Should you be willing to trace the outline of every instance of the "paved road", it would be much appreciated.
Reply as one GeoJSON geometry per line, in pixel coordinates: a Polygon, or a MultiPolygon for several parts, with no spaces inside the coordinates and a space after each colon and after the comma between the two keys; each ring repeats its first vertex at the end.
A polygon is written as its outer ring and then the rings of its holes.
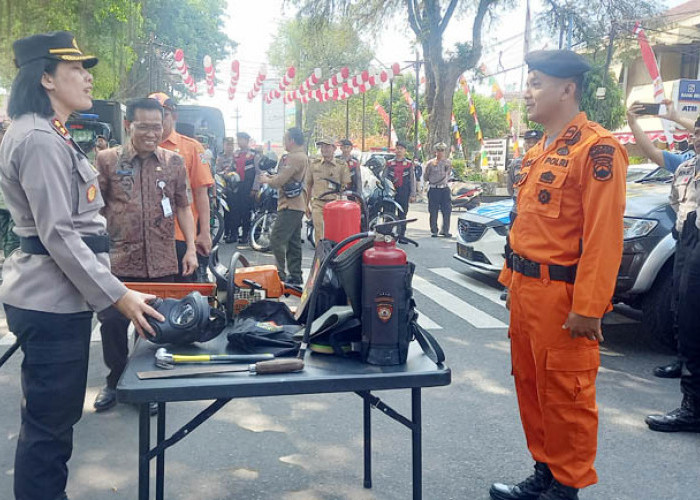
{"type": "MultiPolygon", "coordinates": [[[[373,422],[374,489],[362,489],[361,430],[361,403],[355,395],[328,395],[249,399],[232,402],[168,453],[166,499],[364,500],[369,499],[404,500],[410,498],[410,435],[402,426],[376,413],[373,422]]],[[[415,286],[422,324],[441,341],[454,374],[452,386],[424,391],[424,497],[428,500],[486,500],[489,484],[495,480],[518,480],[530,473],[531,465],[520,426],[512,381],[506,328],[508,314],[497,296],[501,293],[492,277],[469,271],[453,258],[454,240],[430,239],[424,205],[415,205],[413,211],[420,219],[407,233],[420,242],[420,248],[407,248],[410,259],[417,263],[415,286]]],[[[616,313],[607,319],[598,388],[601,422],[597,465],[601,482],[580,494],[583,500],[697,500],[700,489],[700,435],[650,433],[642,421],[647,413],[674,408],[679,402],[678,382],[656,379],[649,374],[652,367],[670,358],[657,352],[638,338],[638,324],[616,313]]],[[[98,336],[94,337],[84,417],[77,426],[68,492],[73,500],[135,499],[137,479],[137,409],[123,405],[105,414],[95,414],[90,406],[105,376],[98,336]]],[[[0,417],[5,438],[0,448],[0,499],[11,498],[13,452],[17,435],[20,398],[18,371],[21,358],[18,354],[0,372],[0,417]]],[[[171,431],[205,406],[205,402],[171,404],[168,427],[171,431]]],[[[410,412],[408,394],[386,392],[380,396],[401,411],[410,412]]],[[[244,251],[255,263],[272,262],[270,256],[244,251]]],[[[305,242],[304,267],[310,267],[311,248],[305,242]]],[[[0,343],[8,343],[12,337],[4,336],[0,343]]]]}

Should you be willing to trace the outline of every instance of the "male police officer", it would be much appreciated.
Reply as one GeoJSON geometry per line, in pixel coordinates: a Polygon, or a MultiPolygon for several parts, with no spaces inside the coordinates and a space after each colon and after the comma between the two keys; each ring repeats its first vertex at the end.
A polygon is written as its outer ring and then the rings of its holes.
{"type": "Polygon", "coordinates": [[[443,220],[442,229],[439,234],[448,238],[452,236],[449,231],[450,227],[451,205],[451,196],[448,184],[451,171],[451,164],[450,160],[446,158],[447,145],[443,142],[438,142],[434,147],[436,156],[427,162],[424,173],[424,180],[429,184],[428,197],[428,205],[431,236],[438,237],[438,212],[442,213],[443,220]]]}
{"type": "Polygon", "coordinates": [[[317,140],[316,145],[320,147],[322,157],[313,160],[306,172],[305,181],[307,192],[309,196],[309,204],[307,208],[307,216],[312,218],[314,226],[314,233],[316,245],[323,238],[324,230],[323,209],[326,203],[337,199],[337,195],[331,194],[321,197],[324,193],[336,189],[338,184],[343,190],[351,183],[350,170],[345,162],[333,156],[336,148],[334,140],[324,138],[317,140]]]}
{"type": "Polygon", "coordinates": [[[526,56],[529,72],[524,96],[529,119],[544,125],[545,137],[524,156],[522,169],[514,185],[518,190],[518,216],[509,234],[513,253],[501,273],[500,282],[509,289],[510,329],[512,364],[521,418],[530,452],[536,463],[534,474],[514,487],[495,483],[489,493],[495,500],[572,500],[578,498],[578,489],[594,484],[598,480],[593,465],[596,453],[598,416],[595,395],[595,381],[600,360],[598,342],[602,341],[601,318],[609,310],[622,254],[623,217],[625,205],[626,152],[612,134],[587,118],[579,108],[584,73],[591,68],[582,56],[566,50],[533,51],[526,56]]]}
{"type": "MultiPolygon", "coordinates": [[[[697,212],[700,206],[700,170],[696,156],[680,165],[674,174],[671,196],[671,205],[677,213],[676,231],[678,235],[674,263],[674,290],[677,300],[678,348],[679,358],[682,362],[682,368],[680,373],[683,398],[680,408],[663,415],[650,415],[645,421],[651,430],[667,432],[687,431],[692,432],[700,432],[700,322],[698,322],[698,290],[700,271],[700,248],[698,234],[698,221],[697,212]]],[[[700,118],[695,122],[694,135],[694,143],[696,151],[700,149],[700,118]]]]}
{"type": "Polygon", "coordinates": [[[260,173],[259,164],[261,157],[260,153],[250,149],[250,135],[245,132],[238,132],[237,139],[239,148],[234,154],[234,163],[236,171],[240,178],[240,182],[237,193],[234,197],[232,206],[229,207],[233,214],[233,223],[231,227],[231,238],[235,239],[238,234],[238,228],[242,227],[242,233],[238,240],[239,245],[246,245],[248,240],[251,222],[251,212],[253,208],[253,201],[260,188],[260,173]]]}
{"type": "MultiPolygon", "coordinates": [[[[403,141],[397,141],[396,146],[396,157],[386,162],[386,175],[393,183],[396,190],[396,202],[402,207],[403,213],[403,218],[407,218],[409,203],[415,201],[416,187],[416,179],[413,161],[406,158],[406,154],[408,147],[407,143],[403,141]]],[[[406,227],[403,223],[399,231],[402,236],[405,233],[406,227]]]]}
{"type": "Polygon", "coordinates": [[[361,196],[362,194],[362,183],[360,162],[356,157],[352,155],[353,144],[347,137],[339,142],[341,154],[336,157],[346,163],[350,171],[351,181],[349,189],[361,196]]]}

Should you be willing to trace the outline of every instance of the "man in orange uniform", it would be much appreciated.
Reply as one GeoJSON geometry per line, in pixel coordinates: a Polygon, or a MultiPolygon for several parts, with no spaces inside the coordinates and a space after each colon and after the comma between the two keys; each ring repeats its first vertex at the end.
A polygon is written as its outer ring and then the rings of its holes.
{"type": "MultiPolygon", "coordinates": [[[[149,97],[158,100],[164,108],[163,133],[163,139],[159,147],[180,154],[184,159],[188,177],[192,192],[192,200],[191,209],[194,217],[196,232],[195,242],[200,266],[205,265],[212,246],[210,227],[210,206],[208,190],[214,183],[209,162],[205,155],[205,149],[199,141],[178,133],[175,129],[177,118],[177,109],[175,101],[162,91],[149,95],[149,97]]],[[[176,248],[180,267],[186,248],[185,239],[180,226],[176,223],[175,228],[176,248]]],[[[187,276],[183,276],[182,269],[179,269],[177,281],[197,281],[197,273],[187,276]]]]}
{"type": "Polygon", "coordinates": [[[588,119],[579,108],[584,73],[591,68],[582,56],[566,50],[531,51],[526,57],[529,70],[524,97],[529,119],[544,125],[545,135],[524,157],[522,168],[515,185],[518,190],[517,217],[510,233],[513,258],[506,263],[499,279],[509,290],[510,328],[512,366],[521,417],[529,450],[536,463],[534,474],[518,485],[493,484],[490,491],[491,498],[497,500],[576,500],[579,489],[596,483],[597,477],[593,464],[596,456],[598,419],[595,395],[595,380],[600,362],[598,342],[602,341],[601,318],[609,310],[622,254],[627,154],[611,133],[588,119]]]}

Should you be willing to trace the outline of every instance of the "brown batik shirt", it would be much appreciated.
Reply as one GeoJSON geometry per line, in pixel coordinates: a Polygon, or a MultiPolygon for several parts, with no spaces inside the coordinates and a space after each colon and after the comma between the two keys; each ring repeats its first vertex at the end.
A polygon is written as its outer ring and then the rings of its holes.
{"type": "Polygon", "coordinates": [[[175,244],[175,220],[178,208],[191,205],[191,193],[183,158],[177,154],[158,147],[155,152],[145,159],[140,159],[131,143],[98,153],[95,163],[99,172],[99,183],[105,203],[103,213],[107,221],[107,230],[111,239],[110,253],[112,273],[120,277],[154,278],[177,274],[178,266],[175,244]],[[163,199],[168,198],[172,214],[167,215],[163,206],[163,199]]]}

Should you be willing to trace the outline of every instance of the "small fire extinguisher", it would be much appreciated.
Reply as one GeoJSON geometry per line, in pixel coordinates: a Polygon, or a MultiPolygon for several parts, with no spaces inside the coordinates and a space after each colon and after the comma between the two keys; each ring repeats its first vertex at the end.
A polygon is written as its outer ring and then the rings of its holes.
{"type": "MultiPolygon", "coordinates": [[[[362,261],[362,313],[361,317],[362,329],[361,358],[368,363],[378,365],[395,365],[405,363],[411,339],[408,326],[408,315],[411,297],[408,291],[413,264],[407,262],[406,252],[396,246],[396,238],[392,232],[396,223],[390,223],[377,226],[374,246],[364,251],[362,261]]],[[[412,243],[418,246],[417,242],[401,236],[402,242],[412,243]]]]}

